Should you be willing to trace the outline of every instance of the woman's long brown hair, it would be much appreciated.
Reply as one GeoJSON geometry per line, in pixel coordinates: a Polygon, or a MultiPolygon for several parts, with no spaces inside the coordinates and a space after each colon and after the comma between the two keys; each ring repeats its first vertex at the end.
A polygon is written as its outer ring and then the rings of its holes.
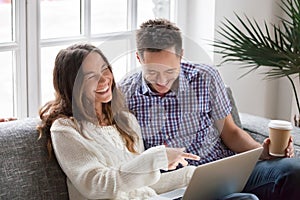
{"type": "MultiPolygon", "coordinates": [[[[80,73],[82,63],[89,53],[94,52],[98,53],[108,65],[109,69],[112,74],[112,69],[103,53],[96,47],[90,44],[76,44],[60,51],[56,57],[53,73],[53,84],[55,91],[55,99],[45,104],[39,111],[40,118],[42,122],[37,128],[39,130],[40,136],[46,135],[48,142],[48,147],[49,155],[52,155],[52,151],[50,129],[54,121],[59,118],[74,118],[79,121],[85,119],[84,117],[82,108],[74,108],[75,103],[72,95],[73,95],[74,84],[82,84],[82,82],[78,80],[78,73],[80,73]]],[[[137,135],[129,125],[128,117],[126,115],[123,111],[127,111],[124,105],[124,99],[120,92],[117,88],[114,80],[112,84],[113,96],[112,101],[107,103],[102,103],[102,111],[105,115],[109,125],[115,125],[118,130],[125,141],[127,149],[131,152],[136,153],[134,146],[137,135]],[[112,106],[114,107],[114,111],[118,111],[115,113],[112,112],[112,106]]]]}

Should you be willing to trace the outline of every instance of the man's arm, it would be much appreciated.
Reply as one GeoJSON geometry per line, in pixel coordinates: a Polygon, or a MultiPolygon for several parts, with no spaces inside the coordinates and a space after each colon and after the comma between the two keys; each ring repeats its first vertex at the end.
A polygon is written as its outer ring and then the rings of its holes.
{"type": "Polygon", "coordinates": [[[243,152],[252,149],[259,147],[261,147],[261,144],[257,142],[246,132],[237,126],[233,120],[231,114],[230,114],[225,117],[225,119],[221,120],[216,123],[218,129],[221,134],[221,138],[226,146],[233,151],[237,153],[243,152]]]}

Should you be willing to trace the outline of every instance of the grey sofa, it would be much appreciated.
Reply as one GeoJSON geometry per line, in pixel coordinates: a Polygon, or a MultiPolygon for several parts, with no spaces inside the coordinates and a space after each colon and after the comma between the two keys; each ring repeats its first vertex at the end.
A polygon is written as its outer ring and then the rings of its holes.
{"type": "Polygon", "coordinates": [[[45,136],[38,140],[38,133],[36,129],[39,120],[35,118],[27,118],[20,120],[0,123],[0,144],[1,142],[0,151],[1,158],[0,177],[0,199],[6,200],[19,199],[34,199],[61,200],[68,199],[68,196],[65,176],[55,159],[49,160],[46,144],[46,140],[45,136]]]}
{"type": "MultiPolygon", "coordinates": [[[[49,160],[46,145],[46,139],[43,137],[38,141],[38,133],[36,127],[40,120],[32,117],[20,120],[0,123],[0,153],[1,157],[0,178],[0,200],[13,199],[46,199],[61,200],[68,199],[68,195],[65,176],[55,159],[49,160]]],[[[267,129],[268,119],[246,114],[238,114],[230,89],[228,87],[227,91],[233,105],[232,114],[236,123],[247,131],[257,140],[262,142],[265,137],[267,137],[267,129]]],[[[293,131],[295,147],[297,156],[300,157],[300,129],[295,128],[293,131]]]]}
{"type": "MultiPolygon", "coordinates": [[[[268,137],[268,124],[270,121],[270,119],[265,118],[245,113],[238,112],[233,95],[231,90],[228,86],[227,89],[227,93],[233,107],[231,113],[236,124],[247,132],[257,141],[261,143],[262,143],[264,139],[268,137]]],[[[295,157],[300,158],[300,128],[294,127],[291,133],[293,137],[294,141],[295,155],[295,157]]]]}

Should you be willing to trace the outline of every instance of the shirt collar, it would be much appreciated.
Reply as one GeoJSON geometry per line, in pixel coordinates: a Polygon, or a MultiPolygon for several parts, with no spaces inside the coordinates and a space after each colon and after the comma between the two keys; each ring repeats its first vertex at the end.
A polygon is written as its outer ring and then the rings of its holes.
{"type": "Polygon", "coordinates": [[[145,80],[143,76],[143,74],[141,71],[142,79],[142,89],[141,87],[142,91],[142,94],[152,93],[151,89],[150,89],[145,80]]]}
{"type": "Polygon", "coordinates": [[[181,92],[187,90],[189,86],[187,78],[186,78],[184,73],[182,69],[182,65],[181,64],[181,68],[179,76],[179,91],[181,92]]]}

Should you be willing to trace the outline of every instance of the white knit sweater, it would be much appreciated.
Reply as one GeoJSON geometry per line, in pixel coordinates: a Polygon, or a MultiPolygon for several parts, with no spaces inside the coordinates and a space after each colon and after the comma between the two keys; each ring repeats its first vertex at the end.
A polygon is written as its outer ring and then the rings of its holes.
{"type": "MultiPolygon", "coordinates": [[[[140,139],[136,147],[140,153],[139,155],[129,152],[117,129],[113,126],[100,126],[87,122],[78,123],[73,119],[57,119],[53,124],[51,128],[51,135],[54,151],[57,159],[61,167],[67,176],[67,181],[70,200],[95,199],[146,199],[157,194],[185,186],[189,181],[194,171],[195,167],[191,166],[167,173],[160,174],[160,169],[166,170],[168,165],[166,150],[164,146],[159,146],[143,151],[143,141],[140,139]]],[[[135,118],[129,113],[132,126],[139,135],[140,133],[139,126],[135,118]]]]}

